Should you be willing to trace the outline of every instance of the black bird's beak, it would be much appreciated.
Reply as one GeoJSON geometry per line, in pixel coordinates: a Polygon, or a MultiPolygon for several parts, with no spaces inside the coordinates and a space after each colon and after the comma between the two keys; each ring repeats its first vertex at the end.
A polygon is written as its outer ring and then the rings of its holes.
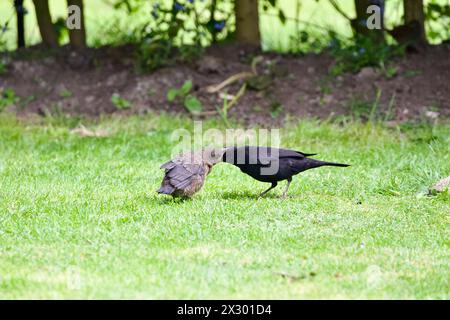
{"type": "Polygon", "coordinates": [[[222,162],[223,162],[233,163],[229,161],[231,160],[232,162],[233,157],[234,159],[233,155],[235,148],[236,147],[225,147],[227,148],[223,148],[222,162]]]}

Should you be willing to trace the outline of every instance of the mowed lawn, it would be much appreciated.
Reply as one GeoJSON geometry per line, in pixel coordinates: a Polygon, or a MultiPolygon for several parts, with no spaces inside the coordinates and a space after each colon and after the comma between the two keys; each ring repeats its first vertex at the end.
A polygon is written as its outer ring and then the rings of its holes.
{"type": "MultiPolygon", "coordinates": [[[[203,190],[190,201],[175,201],[155,193],[162,178],[160,164],[168,158],[174,145],[170,138],[173,129],[193,126],[187,118],[148,115],[144,118],[108,118],[97,122],[83,121],[88,129],[106,133],[107,137],[84,137],[70,133],[70,129],[78,125],[74,120],[17,120],[7,116],[0,116],[0,299],[30,298],[34,299],[51,298],[148,298],[152,299],[175,298],[211,299],[216,298],[295,299],[324,298],[432,298],[449,299],[449,224],[450,200],[448,195],[426,196],[428,186],[450,173],[450,129],[449,125],[387,128],[380,125],[352,123],[343,125],[310,120],[291,124],[282,130],[282,145],[307,152],[319,152],[318,158],[350,163],[350,168],[319,168],[294,177],[288,200],[279,199],[284,183],[266,198],[258,200],[255,196],[268,186],[253,180],[231,165],[218,164],[210,175],[203,190]]],[[[212,120],[203,124],[205,128],[220,125],[212,120]]]]}

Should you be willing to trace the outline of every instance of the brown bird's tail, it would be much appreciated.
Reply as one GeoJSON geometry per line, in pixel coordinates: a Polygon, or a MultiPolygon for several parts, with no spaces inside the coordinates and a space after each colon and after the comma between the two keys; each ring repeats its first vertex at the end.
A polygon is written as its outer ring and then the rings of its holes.
{"type": "Polygon", "coordinates": [[[157,191],[157,193],[171,195],[175,190],[175,188],[171,185],[170,184],[166,178],[165,178],[162,183],[160,187],[157,191]]]}
{"type": "Polygon", "coordinates": [[[174,190],[170,188],[164,187],[162,187],[158,189],[157,192],[157,193],[161,194],[164,194],[171,195],[174,190]]]}

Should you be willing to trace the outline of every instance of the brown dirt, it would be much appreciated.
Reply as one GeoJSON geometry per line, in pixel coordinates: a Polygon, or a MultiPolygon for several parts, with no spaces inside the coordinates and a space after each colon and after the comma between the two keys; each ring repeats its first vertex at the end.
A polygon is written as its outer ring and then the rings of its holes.
{"type": "MultiPolygon", "coordinates": [[[[264,58],[257,66],[258,73],[268,75],[270,85],[262,91],[247,89],[244,95],[229,112],[230,117],[253,123],[281,122],[286,116],[327,118],[342,115],[362,114],[363,118],[368,115],[379,91],[380,95],[378,112],[386,114],[391,109],[390,121],[403,121],[427,118],[450,119],[450,45],[430,47],[426,52],[412,54],[393,62],[398,71],[396,76],[389,79],[378,70],[366,68],[357,74],[345,74],[335,78],[329,77],[329,69],[333,62],[332,58],[326,54],[315,55],[289,56],[267,53],[262,54],[249,47],[233,45],[220,45],[209,48],[203,57],[194,62],[165,67],[148,74],[139,74],[135,71],[133,59],[134,47],[105,48],[88,51],[82,54],[69,53],[66,48],[56,54],[47,54],[43,57],[30,59],[36,49],[29,49],[12,59],[6,74],[0,75],[0,88],[12,88],[21,99],[21,103],[7,109],[20,115],[55,113],[60,112],[71,115],[97,116],[104,113],[141,114],[151,111],[160,111],[182,113],[187,111],[180,102],[168,103],[166,97],[168,89],[181,86],[185,80],[191,79],[194,84],[193,94],[202,101],[205,111],[214,111],[216,106],[221,106],[223,101],[218,94],[208,93],[205,89],[208,85],[217,84],[237,73],[251,70],[250,62],[252,56],[260,55],[264,58]],[[111,96],[114,92],[133,103],[130,110],[119,110],[111,103],[111,96]]],[[[235,94],[242,84],[242,80],[225,88],[229,94],[235,94]]]]}

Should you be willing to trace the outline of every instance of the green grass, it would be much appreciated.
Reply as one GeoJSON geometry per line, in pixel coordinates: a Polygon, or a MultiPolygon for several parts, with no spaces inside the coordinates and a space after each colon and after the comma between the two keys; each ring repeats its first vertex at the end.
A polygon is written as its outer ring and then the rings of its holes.
{"type": "MultiPolygon", "coordinates": [[[[110,136],[97,138],[72,135],[68,130],[77,124],[77,120],[57,121],[20,121],[7,116],[0,116],[0,299],[27,298],[255,298],[290,299],[313,298],[430,298],[449,299],[449,197],[445,195],[431,197],[424,195],[429,185],[450,172],[450,126],[414,126],[388,129],[376,124],[349,123],[344,125],[309,120],[282,129],[282,145],[310,152],[320,152],[319,158],[351,163],[351,168],[319,168],[294,177],[288,200],[279,199],[283,185],[266,198],[258,200],[254,197],[268,185],[253,180],[231,165],[218,164],[210,175],[204,189],[191,200],[180,202],[155,194],[163,175],[158,166],[169,157],[173,146],[169,136],[174,128],[193,128],[189,119],[150,115],[144,118],[110,118],[95,122],[83,122],[87,127],[106,130],[110,136]]],[[[221,127],[211,119],[203,127],[221,127]]]]}

